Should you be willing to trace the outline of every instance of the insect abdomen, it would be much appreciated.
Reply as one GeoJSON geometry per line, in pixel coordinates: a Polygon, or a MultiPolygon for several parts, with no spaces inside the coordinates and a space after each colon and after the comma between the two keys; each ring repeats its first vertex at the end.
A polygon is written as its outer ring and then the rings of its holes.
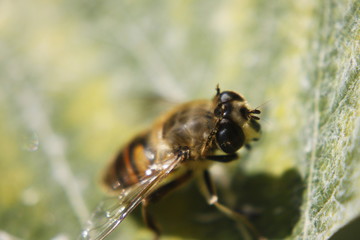
{"type": "Polygon", "coordinates": [[[104,181],[105,185],[112,190],[116,190],[125,188],[130,186],[139,182],[140,178],[144,173],[148,167],[154,160],[155,155],[152,150],[150,150],[147,143],[148,139],[148,135],[146,134],[137,137],[126,146],[120,152],[111,163],[106,172],[105,171],[104,181]]]}

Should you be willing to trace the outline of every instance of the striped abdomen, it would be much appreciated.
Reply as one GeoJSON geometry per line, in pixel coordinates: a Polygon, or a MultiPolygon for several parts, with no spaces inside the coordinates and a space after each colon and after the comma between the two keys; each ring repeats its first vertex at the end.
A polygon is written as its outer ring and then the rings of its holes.
{"type": "Polygon", "coordinates": [[[107,187],[113,190],[123,189],[132,185],[139,182],[141,176],[143,176],[149,165],[153,163],[155,158],[155,154],[153,150],[148,146],[148,134],[144,134],[137,137],[126,146],[120,152],[111,163],[106,172],[105,171],[104,182],[107,187]]]}

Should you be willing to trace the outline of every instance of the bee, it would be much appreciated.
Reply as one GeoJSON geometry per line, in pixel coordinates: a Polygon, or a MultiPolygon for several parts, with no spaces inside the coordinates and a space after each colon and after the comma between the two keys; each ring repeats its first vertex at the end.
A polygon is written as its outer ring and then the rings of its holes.
{"type": "Polygon", "coordinates": [[[148,210],[148,206],[182,184],[195,177],[201,181],[204,188],[204,194],[209,204],[216,206],[221,211],[233,218],[242,222],[257,235],[256,231],[244,216],[219,203],[217,194],[208,169],[213,162],[228,162],[238,159],[237,151],[251,142],[259,138],[261,126],[258,122],[260,110],[251,108],[243,96],[232,91],[221,91],[217,85],[215,97],[211,100],[197,100],[182,104],[160,117],[150,129],[138,135],[117,154],[105,172],[103,179],[105,186],[116,195],[101,202],[81,233],[80,239],[103,239],[109,234],[141,203],[144,222],[155,234],[155,239],[159,238],[160,230],[148,210]]]}

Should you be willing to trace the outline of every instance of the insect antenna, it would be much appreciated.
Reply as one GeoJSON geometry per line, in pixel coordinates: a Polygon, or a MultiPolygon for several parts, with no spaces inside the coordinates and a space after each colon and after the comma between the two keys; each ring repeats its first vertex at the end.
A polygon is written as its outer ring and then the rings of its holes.
{"type": "Polygon", "coordinates": [[[258,110],[260,108],[261,108],[266,105],[273,100],[271,99],[270,99],[266,101],[255,108],[254,109],[253,111],[258,110]]]}

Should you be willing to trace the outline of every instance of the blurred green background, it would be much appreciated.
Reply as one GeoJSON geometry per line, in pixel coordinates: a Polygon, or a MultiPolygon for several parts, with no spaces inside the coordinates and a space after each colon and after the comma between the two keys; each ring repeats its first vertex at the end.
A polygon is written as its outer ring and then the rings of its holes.
{"type": "MultiPolygon", "coordinates": [[[[243,152],[242,160],[233,164],[234,168],[215,166],[221,201],[241,211],[252,209],[250,219],[263,234],[270,238],[327,238],[360,213],[359,193],[355,186],[359,183],[359,103],[355,93],[359,90],[359,3],[355,1],[266,1],[262,0],[146,1],[43,0],[23,1],[1,0],[0,8],[0,176],[0,239],[75,239],[89,215],[104,195],[99,185],[99,177],[106,164],[121,146],[139,131],[150,126],[154,119],[166,110],[180,102],[201,98],[212,98],[217,82],[222,89],[241,92],[253,107],[260,106],[262,113],[263,138],[248,152],[243,152]],[[338,148],[323,144],[314,132],[330,129],[326,121],[345,127],[326,135],[323,139],[344,140],[338,148]],[[314,192],[318,183],[325,201],[315,202],[318,191],[314,192]],[[317,215],[313,208],[330,207],[324,214],[317,215]],[[338,116],[343,113],[343,121],[326,117],[334,113],[338,116]],[[320,184],[329,179],[335,180],[325,187],[320,184]],[[346,192],[340,200],[336,196],[342,189],[346,192]],[[332,149],[325,160],[322,153],[328,149],[332,149]],[[334,217],[329,223],[327,216],[334,217]]],[[[164,230],[164,239],[241,239],[240,235],[234,223],[207,205],[193,183],[153,207],[164,230]]],[[[108,239],[151,239],[151,233],[143,227],[139,212],[135,211],[108,239]]]]}

